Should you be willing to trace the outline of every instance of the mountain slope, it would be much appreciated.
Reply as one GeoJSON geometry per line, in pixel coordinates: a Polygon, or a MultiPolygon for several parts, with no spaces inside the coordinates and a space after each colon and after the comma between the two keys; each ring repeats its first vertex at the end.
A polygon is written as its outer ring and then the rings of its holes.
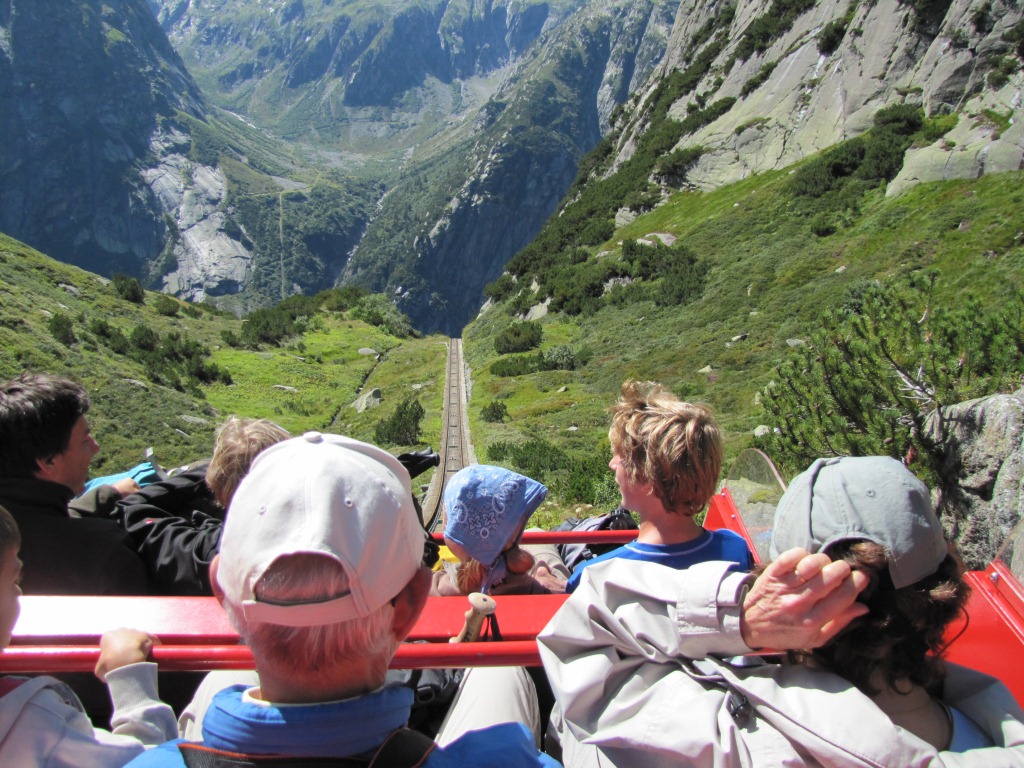
{"type": "MultiPolygon", "coordinates": [[[[956,113],[974,121],[986,107],[1007,115],[1019,106],[1019,79],[1007,76],[1020,72],[1019,42],[1024,11],[1015,3],[962,0],[922,3],[885,0],[875,3],[799,0],[725,3],[699,0],[681,7],[663,62],[646,93],[674,72],[687,75],[668,116],[681,121],[713,104],[730,105],[719,116],[704,121],[682,135],[677,146],[703,147],[703,155],[687,170],[686,179],[693,188],[708,189],[767,170],[780,169],[868,129],[876,110],[895,103],[921,104],[928,116],[956,113]],[[979,94],[985,102],[968,105],[979,94]]],[[[1024,129],[1017,120],[1005,131],[988,119],[980,131],[964,130],[954,142],[938,140],[934,149],[910,159],[904,175],[907,181],[974,177],[980,173],[1019,169],[1024,158],[1024,129]]],[[[628,158],[646,127],[639,109],[616,145],[620,163],[628,158]]],[[[892,191],[907,188],[901,180],[892,191]]]]}
{"type": "Polygon", "coordinates": [[[181,112],[198,117],[205,109],[202,96],[142,2],[61,2],[40,0],[26,3],[5,3],[0,9],[0,144],[0,229],[77,265],[108,273],[118,270],[136,273],[138,261],[161,251],[162,228],[151,194],[139,175],[139,161],[149,153],[151,135],[160,131],[160,122],[181,112]]]}
{"type": "Polygon", "coordinates": [[[143,0],[41,0],[4,6],[0,18],[0,229],[64,260],[108,276],[118,271],[141,277],[148,285],[194,301],[216,296],[237,310],[280,300],[298,291],[314,292],[332,285],[339,271],[338,262],[357,242],[380,191],[373,183],[355,182],[330,169],[305,168],[283,144],[236,117],[208,105],[143,0]]]}
{"type": "Polygon", "coordinates": [[[155,447],[158,459],[170,467],[209,455],[216,427],[229,415],[269,418],[295,433],[328,428],[366,440],[373,440],[376,422],[391,414],[406,397],[416,397],[426,410],[420,438],[433,443],[440,430],[446,344],[436,337],[400,338],[359,318],[355,307],[341,308],[337,296],[328,296],[332,304],[306,312],[280,344],[261,343],[256,349],[225,344],[225,339],[246,336],[246,322],[206,305],[190,305],[160,294],[142,291],[133,302],[120,297],[116,284],[97,275],[54,260],[0,234],[0,381],[27,371],[44,371],[69,376],[85,385],[94,403],[89,417],[102,450],[93,463],[93,474],[113,474],[141,462],[146,448],[155,447]],[[382,390],[381,407],[358,412],[351,406],[363,388],[382,390]]]}

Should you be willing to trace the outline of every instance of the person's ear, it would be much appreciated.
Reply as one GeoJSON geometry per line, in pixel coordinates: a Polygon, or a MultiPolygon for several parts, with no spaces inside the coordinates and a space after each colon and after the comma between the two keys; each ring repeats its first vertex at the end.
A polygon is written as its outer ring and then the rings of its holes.
{"type": "Polygon", "coordinates": [[[213,557],[209,566],[209,578],[212,590],[219,603],[223,605],[224,599],[224,595],[223,591],[219,585],[217,578],[217,574],[219,569],[219,553],[213,557]]]}
{"type": "Polygon", "coordinates": [[[394,617],[392,625],[392,630],[397,641],[401,642],[410,634],[426,603],[432,580],[432,572],[427,567],[421,567],[413,577],[392,601],[394,608],[394,617]]]}
{"type": "Polygon", "coordinates": [[[34,474],[37,479],[42,479],[46,480],[50,479],[54,462],[54,457],[48,458],[36,458],[36,465],[37,468],[34,474]]]}

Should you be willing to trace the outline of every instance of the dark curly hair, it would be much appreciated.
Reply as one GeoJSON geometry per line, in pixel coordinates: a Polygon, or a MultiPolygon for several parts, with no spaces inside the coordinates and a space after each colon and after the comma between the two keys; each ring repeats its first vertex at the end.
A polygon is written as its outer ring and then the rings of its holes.
{"type": "Polygon", "coordinates": [[[897,688],[900,681],[908,680],[923,687],[933,696],[941,696],[941,685],[945,675],[941,658],[948,644],[944,642],[945,629],[963,612],[970,593],[957,560],[948,554],[933,574],[898,590],[892,584],[883,546],[863,539],[838,542],[825,552],[835,561],[842,560],[869,576],[870,582],[858,599],[871,609],[821,649],[793,654],[797,660],[811,659],[814,665],[843,676],[868,696],[879,693],[872,681],[884,680],[889,687],[897,688]]]}

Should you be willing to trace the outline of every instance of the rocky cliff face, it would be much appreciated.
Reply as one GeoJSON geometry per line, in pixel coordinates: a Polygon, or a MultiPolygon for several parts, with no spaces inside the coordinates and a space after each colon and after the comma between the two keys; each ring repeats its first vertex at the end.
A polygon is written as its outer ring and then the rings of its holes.
{"type": "MultiPolygon", "coordinates": [[[[685,137],[680,146],[703,146],[706,152],[686,176],[695,188],[714,188],[762,171],[782,168],[869,128],[873,114],[883,106],[905,102],[920,104],[929,115],[957,112],[962,118],[951,132],[931,146],[911,149],[901,175],[891,183],[889,194],[896,194],[918,181],[962,177],[1022,168],[1024,132],[1018,119],[1003,127],[991,115],[1013,116],[1020,107],[1021,76],[1008,35],[1024,14],[1020,4],[995,0],[915,4],[884,0],[866,5],[837,0],[814,3],[736,2],[734,13],[723,14],[724,2],[684,1],[659,76],[690,67],[704,53],[712,53],[696,87],[677,102],[671,114],[683,120],[695,105],[733,98],[737,100],[723,116],[685,137]],[[766,22],[788,14],[791,27],[766,22]],[[1007,64],[1010,77],[989,77],[1007,64]]],[[[642,123],[627,131],[619,148],[622,157],[629,157],[642,123]]]]}
{"type": "Polygon", "coordinates": [[[159,163],[141,170],[142,178],[154,197],[169,229],[164,248],[164,272],[159,277],[161,289],[182,298],[199,301],[212,297],[236,294],[246,285],[251,269],[252,251],[226,233],[232,229],[223,207],[226,196],[226,181],[223,173],[214,167],[198,164],[189,159],[190,137],[179,130],[172,129],[154,134],[153,145],[159,163]]]}
{"type": "Polygon", "coordinates": [[[178,110],[196,116],[204,110],[202,97],[143,2],[132,0],[81,1],[35,0],[0,5],[0,195],[0,229],[56,257],[97,272],[139,272],[139,263],[161,252],[164,227],[158,205],[139,170],[156,159],[151,153],[151,138],[178,110]]]}
{"type": "Polygon", "coordinates": [[[105,275],[120,272],[148,277],[148,282],[190,299],[237,290],[246,282],[252,253],[226,234],[225,179],[219,170],[191,159],[192,138],[185,118],[204,119],[207,108],[199,91],[142,0],[117,0],[113,2],[35,0],[0,7],[0,230],[62,260],[105,275]]]}

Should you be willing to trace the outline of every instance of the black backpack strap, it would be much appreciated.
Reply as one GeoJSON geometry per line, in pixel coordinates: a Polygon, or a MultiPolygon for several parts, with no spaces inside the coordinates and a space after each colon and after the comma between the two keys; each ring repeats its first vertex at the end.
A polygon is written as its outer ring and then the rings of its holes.
{"type": "Polygon", "coordinates": [[[393,732],[377,750],[372,759],[327,757],[307,757],[280,755],[254,755],[215,749],[198,743],[179,742],[178,747],[187,768],[418,768],[424,764],[429,754],[436,745],[432,739],[413,730],[402,728],[393,732]]]}
{"type": "Polygon", "coordinates": [[[422,733],[406,728],[402,728],[393,732],[377,751],[373,758],[370,762],[368,768],[418,768],[425,763],[430,753],[436,745],[432,739],[422,733]]]}
{"type": "Polygon", "coordinates": [[[307,757],[280,755],[253,755],[214,749],[201,744],[181,742],[177,745],[187,768],[366,768],[369,763],[366,759],[326,757],[307,757]]]}

